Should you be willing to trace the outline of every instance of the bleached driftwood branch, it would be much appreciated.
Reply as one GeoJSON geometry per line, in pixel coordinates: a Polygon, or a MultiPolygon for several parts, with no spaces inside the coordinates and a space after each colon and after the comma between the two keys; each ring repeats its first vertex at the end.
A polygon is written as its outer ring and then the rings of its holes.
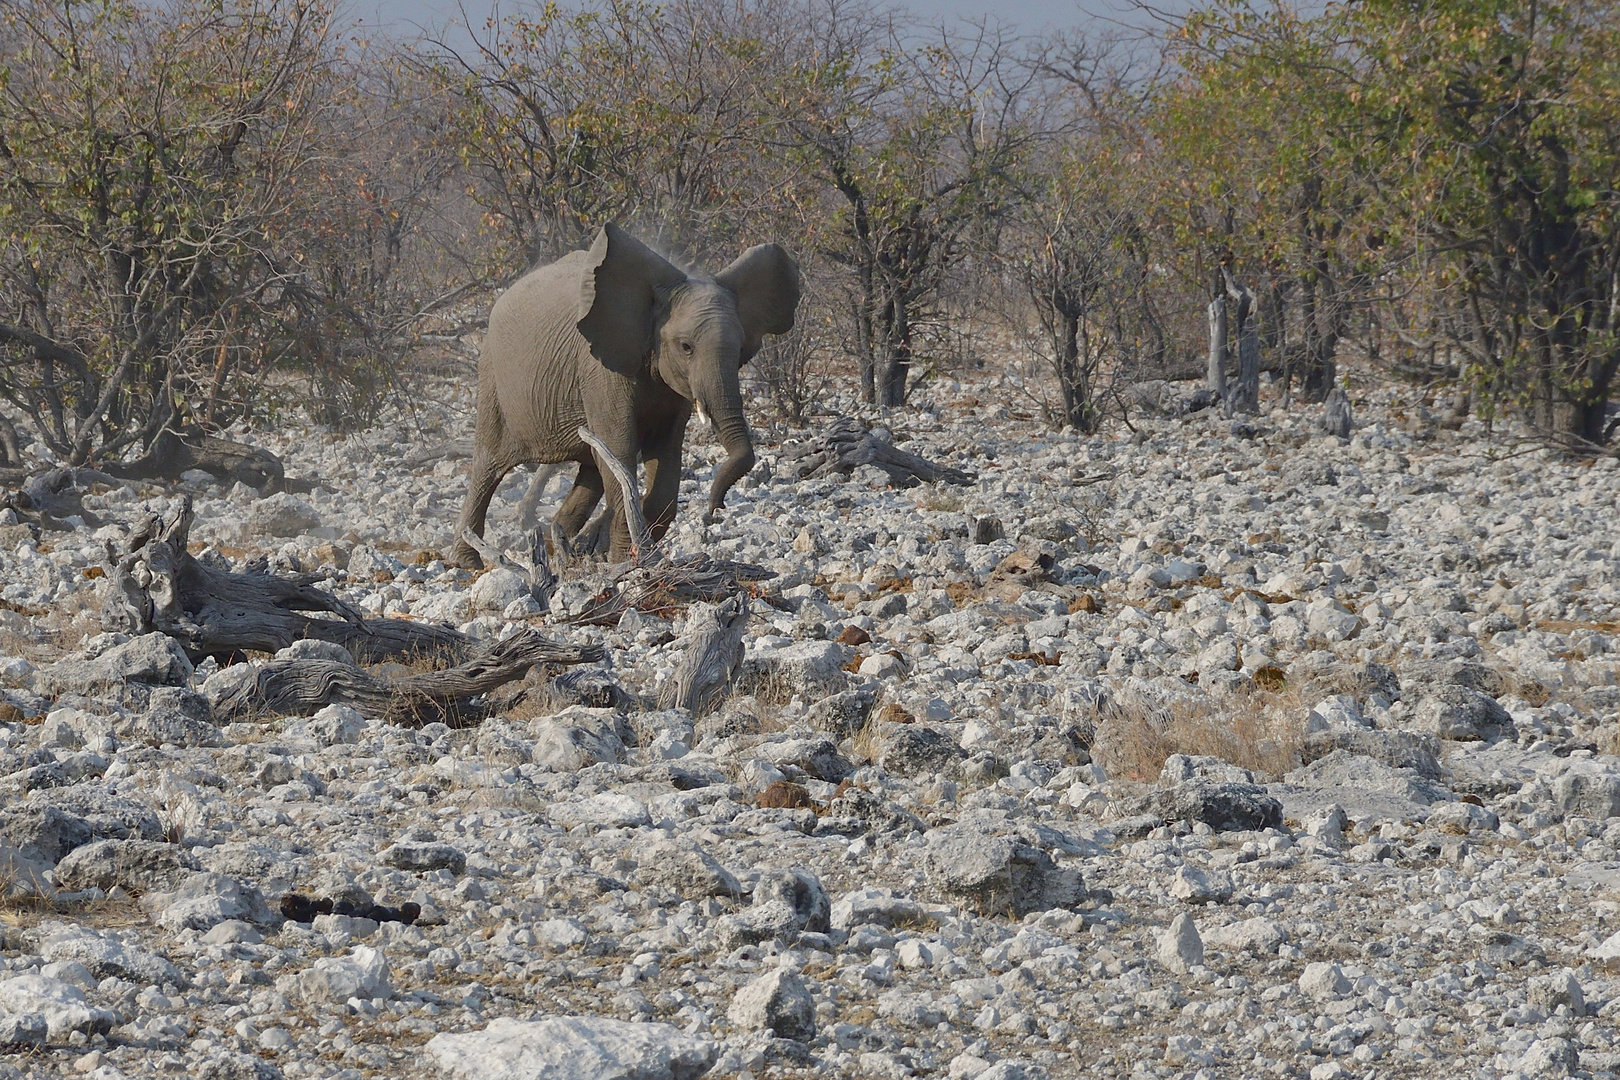
{"type": "Polygon", "coordinates": [[[634,462],[626,464],[596,435],[583,425],[576,432],[596,453],[599,463],[607,468],[620,489],[621,497],[619,510],[624,516],[629,531],[632,563],[639,565],[651,556],[653,547],[643,511],[639,489],[634,473],[634,462]]]}
{"type": "Polygon", "coordinates": [[[893,486],[905,488],[932,481],[965,486],[975,481],[972,474],[933,462],[899,449],[877,437],[861,422],[848,416],[840,416],[833,421],[825,431],[806,442],[784,446],[777,468],[798,480],[825,477],[838,473],[847,475],[860,465],[872,465],[886,472],[893,486]]]}

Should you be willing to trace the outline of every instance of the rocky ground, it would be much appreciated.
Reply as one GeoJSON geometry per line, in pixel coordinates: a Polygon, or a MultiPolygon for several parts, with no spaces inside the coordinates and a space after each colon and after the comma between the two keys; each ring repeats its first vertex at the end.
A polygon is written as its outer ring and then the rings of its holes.
{"type": "MultiPolygon", "coordinates": [[[[59,532],[4,525],[0,849],[7,890],[0,975],[0,1076],[385,1077],[979,1077],[1608,1077],[1620,1072],[1620,684],[1620,462],[1565,459],[1477,426],[1436,424],[1410,387],[1356,386],[1357,430],[1347,442],[1317,433],[1318,408],[1277,410],[1250,421],[1144,413],[1096,438],[1052,434],[1009,411],[1010,387],[933,383],[887,426],[901,448],[977,474],[973,486],[893,489],[869,466],[841,478],[795,480],[773,438],[715,526],[697,521],[713,443],[697,432],[673,548],[759,563],[777,574],[756,588],[738,685],[720,710],[701,718],[653,706],[684,647],[685,610],[631,614],[612,630],[567,623],[603,584],[598,566],[567,573],[547,615],[510,575],[449,570],[440,561],[465,485],[466,395],[447,389],[364,434],[259,436],[313,492],[272,496],[189,477],[205,558],[325,574],[338,595],[371,614],[448,621],[483,639],[535,625],[562,639],[605,645],[604,678],[532,676],[525,695],[474,730],[390,727],[340,705],[304,717],[220,716],[215,661],[194,667],[166,638],[102,635],[97,621],[108,543],[176,490],[97,485],[59,532]],[[280,914],[287,894],[333,902],[340,912],[280,914]]],[[[522,473],[499,495],[491,535],[515,546],[522,473]]],[[[568,484],[559,476],[540,498],[545,516],[568,484]]],[[[1177,389],[1142,396],[1176,413],[1177,389]]]]}

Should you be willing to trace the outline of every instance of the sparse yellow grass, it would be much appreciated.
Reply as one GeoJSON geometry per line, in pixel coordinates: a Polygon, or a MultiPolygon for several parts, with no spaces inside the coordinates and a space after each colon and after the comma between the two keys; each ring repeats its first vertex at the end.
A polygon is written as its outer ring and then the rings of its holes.
{"type": "Polygon", "coordinates": [[[917,500],[917,506],[921,509],[934,512],[953,512],[960,511],[964,505],[962,497],[956,493],[937,486],[931,486],[923,492],[917,500]]]}
{"type": "Polygon", "coordinates": [[[1177,753],[1212,756],[1247,769],[1264,778],[1274,778],[1298,766],[1303,738],[1305,708],[1297,692],[1285,689],[1274,693],[1259,688],[1217,699],[1186,697],[1162,704],[1136,697],[1121,698],[1105,709],[1097,728],[1091,756],[1113,777],[1149,782],[1156,779],[1168,757],[1177,753]]]}

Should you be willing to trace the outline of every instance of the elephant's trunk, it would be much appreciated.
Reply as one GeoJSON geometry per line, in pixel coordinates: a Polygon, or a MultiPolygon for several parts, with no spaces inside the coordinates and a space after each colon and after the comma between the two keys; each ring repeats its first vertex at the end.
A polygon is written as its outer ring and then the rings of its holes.
{"type": "Polygon", "coordinates": [[[699,390],[698,397],[714,426],[717,435],[727,452],[726,459],[716,468],[710,489],[708,512],[711,516],[723,505],[724,497],[731,487],[754,467],[756,457],[742,404],[740,387],[735,362],[727,364],[718,365],[720,376],[710,385],[699,390]]]}

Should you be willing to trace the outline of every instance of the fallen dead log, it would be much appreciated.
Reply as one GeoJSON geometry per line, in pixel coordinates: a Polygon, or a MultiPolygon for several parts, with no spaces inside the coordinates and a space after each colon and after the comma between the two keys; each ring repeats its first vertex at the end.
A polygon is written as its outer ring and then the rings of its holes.
{"type": "Polygon", "coordinates": [[[187,429],[182,432],[164,428],[156,437],[141,457],[129,462],[106,463],[102,466],[105,472],[122,479],[179,479],[183,473],[194,470],[206,472],[225,482],[241,482],[253,488],[269,491],[282,491],[287,485],[283,464],[278,456],[263,448],[207,435],[199,429],[187,429]]]}
{"type": "Polygon", "coordinates": [[[359,662],[368,663],[394,658],[465,655],[467,638],[451,627],[398,619],[367,619],[332,594],[315,586],[320,576],[233,572],[199,562],[186,550],[194,514],[190,496],[180,496],[162,516],[148,513],[136,521],[120,555],[109,550],[111,586],[100,618],[104,630],[138,635],[158,631],[176,639],[194,661],[210,655],[224,661],[250,651],[274,653],[300,639],[309,638],[342,644],[359,662]]]}
{"type": "Polygon", "coordinates": [[[612,587],[567,622],[578,624],[616,625],[625,612],[634,609],[663,617],[671,616],[679,608],[695,601],[718,602],[744,589],[745,585],[768,580],[777,576],[775,572],[753,564],[713,559],[701,553],[651,567],[627,565],[615,580],[612,587]]]}
{"type": "Polygon", "coordinates": [[[861,421],[841,415],[833,421],[827,430],[807,441],[783,446],[777,469],[798,480],[826,477],[836,474],[848,475],[861,465],[870,465],[885,471],[892,486],[905,488],[924,483],[972,484],[975,478],[972,474],[930,461],[900,449],[877,437],[861,421]]]}
{"type": "Polygon", "coordinates": [[[82,501],[84,496],[91,493],[96,485],[119,486],[118,480],[104,472],[88,468],[56,467],[19,478],[15,489],[0,495],[0,508],[11,509],[22,519],[46,530],[70,531],[75,527],[65,519],[77,517],[90,527],[101,527],[103,520],[84,507],[82,501]]]}
{"type": "Polygon", "coordinates": [[[674,672],[660,690],[659,708],[686,708],[697,718],[717,710],[731,690],[744,656],[742,637],[749,615],[749,597],[744,593],[738,593],[716,604],[693,607],[687,626],[690,642],[674,672]]]}
{"type": "Polygon", "coordinates": [[[454,728],[478,723],[486,712],[473,700],[521,677],[538,664],[588,664],[602,659],[602,647],[565,645],[546,638],[533,629],[524,629],[457,667],[385,679],[338,661],[307,659],[274,661],[259,668],[256,678],[242,682],[216,705],[226,713],[268,711],[283,714],[304,714],[329,704],[351,705],[370,718],[397,725],[418,727],[440,721],[454,728]]]}

